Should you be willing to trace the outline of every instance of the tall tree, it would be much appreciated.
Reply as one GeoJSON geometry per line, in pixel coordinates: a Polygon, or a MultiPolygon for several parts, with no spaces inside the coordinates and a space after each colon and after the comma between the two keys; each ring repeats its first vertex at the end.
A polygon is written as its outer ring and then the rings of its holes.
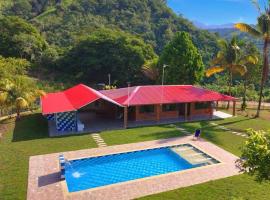
{"type": "Polygon", "coordinates": [[[188,33],[184,32],[177,32],[171,42],[167,44],[162,53],[159,61],[159,65],[161,68],[164,64],[170,66],[166,70],[166,83],[175,84],[191,84],[198,83],[201,79],[203,75],[204,71],[204,66],[201,55],[198,50],[193,43],[188,33]]]}
{"type": "Polygon", "coordinates": [[[260,38],[262,39],[264,43],[263,52],[263,67],[261,79],[260,90],[258,107],[256,116],[259,117],[261,108],[261,104],[262,100],[263,92],[264,87],[269,75],[269,67],[268,54],[269,50],[270,32],[270,11],[269,2],[268,5],[263,12],[261,10],[259,5],[257,1],[254,1],[259,11],[260,15],[257,19],[257,28],[255,28],[247,24],[243,23],[239,23],[235,24],[235,28],[239,29],[241,31],[246,32],[255,37],[260,38]]]}
{"type": "Polygon", "coordinates": [[[246,100],[246,96],[247,90],[249,85],[253,85],[258,83],[259,81],[259,74],[261,73],[260,69],[261,67],[260,57],[260,53],[258,49],[255,45],[254,43],[249,42],[244,44],[243,48],[241,48],[241,51],[239,61],[242,65],[246,66],[247,70],[247,71],[243,77],[244,88],[243,95],[243,101],[241,107],[242,110],[245,110],[247,106],[246,100]]]}
{"type": "Polygon", "coordinates": [[[219,41],[220,46],[221,50],[218,52],[216,57],[211,62],[212,66],[208,68],[206,72],[206,76],[209,77],[214,74],[222,72],[227,71],[229,75],[229,87],[228,94],[231,95],[231,89],[233,82],[233,74],[237,73],[241,75],[241,76],[245,74],[246,72],[246,67],[240,63],[239,62],[239,57],[238,59],[240,49],[238,45],[236,37],[233,37],[230,41],[222,40],[219,41]]]}
{"type": "MultiPolygon", "coordinates": [[[[89,83],[107,83],[108,78],[108,74],[110,74],[112,83],[118,86],[126,86],[127,82],[132,82],[132,84],[137,84],[142,82],[143,75],[141,71],[141,67],[145,62],[146,60],[150,60],[156,57],[153,49],[150,45],[145,43],[142,39],[133,35],[118,30],[100,29],[78,39],[78,43],[65,55],[62,61],[62,66],[65,66],[67,72],[71,73],[75,79],[89,83]]],[[[62,68],[58,69],[62,71],[62,68]]]]}
{"type": "Polygon", "coordinates": [[[47,44],[44,38],[40,34],[36,28],[24,20],[18,17],[8,16],[10,17],[4,17],[0,18],[0,25],[1,29],[0,34],[0,55],[14,57],[23,58],[34,61],[38,59],[41,55],[43,50],[47,48],[47,44]]]}

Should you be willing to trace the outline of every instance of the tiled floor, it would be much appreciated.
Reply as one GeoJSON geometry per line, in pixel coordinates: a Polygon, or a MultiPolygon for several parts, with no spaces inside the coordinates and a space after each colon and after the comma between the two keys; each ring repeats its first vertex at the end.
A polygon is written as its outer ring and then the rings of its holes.
{"type": "MultiPolygon", "coordinates": [[[[108,130],[116,130],[123,129],[123,119],[115,119],[117,120],[100,118],[94,116],[91,114],[84,113],[80,113],[79,116],[80,119],[85,126],[85,128],[82,132],[78,132],[74,134],[89,133],[95,133],[108,130]]],[[[185,121],[184,117],[180,117],[178,118],[166,119],[162,119],[159,121],[154,120],[138,121],[128,121],[128,127],[130,128],[143,126],[147,126],[163,124],[169,124],[174,123],[185,122],[185,121]]],[[[212,120],[215,119],[224,119],[230,117],[232,117],[232,115],[219,111],[215,111],[211,119],[209,116],[201,115],[193,116],[187,120],[191,122],[194,121],[212,120]]],[[[58,132],[56,129],[54,121],[49,121],[49,135],[51,136],[68,135],[72,133],[68,131],[66,132],[58,132]]]]}
{"type": "Polygon", "coordinates": [[[235,161],[237,157],[226,151],[202,139],[198,141],[193,141],[191,136],[187,136],[185,137],[168,139],[113,146],[75,151],[68,152],[64,152],[65,158],[72,159],[117,153],[129,151],[139,150],[164,146],[168,146],[186,143],[189,143],[222,162],[218,164],[172,173],[141,179],[131,181],[83,191],[82,192],[68,193],[65,188],[65,181],[60,182],[59,179],[58,153],[35,156],[30,157],[29,164],[28,190],[27,197],[28,200],[51,200],[74,199],[86,200],[93,199],[97,200],[100,199],[104,200],[108,199],[112,200],[133,199],[147,195],[166,191],[209,181],[239,174],[239,172],[235,165],[235,161]]]}

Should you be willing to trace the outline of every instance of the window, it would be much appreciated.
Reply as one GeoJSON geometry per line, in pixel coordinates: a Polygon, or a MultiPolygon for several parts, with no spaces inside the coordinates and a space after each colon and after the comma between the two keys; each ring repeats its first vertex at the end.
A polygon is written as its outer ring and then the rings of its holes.
{"type": "Polygon", "coordinates": [[[195,103],[195,109],[197,110],[201,109],[205,109],[209,108],[211,103],[209,102],[203,102],[201,103],[195,103]]]}
{"type": "Polygon", "coordinates": [[[153,113],[154,111],[154,105],[149,105],[145,106],[140,106],[140,113],[153,113]]]}
{"type": "Polygon", "coordinates": [[[165,112],[171,111],[175,111],[177,108],[176,104],[166,104],[162,105],[162,111],[165,112]]]}

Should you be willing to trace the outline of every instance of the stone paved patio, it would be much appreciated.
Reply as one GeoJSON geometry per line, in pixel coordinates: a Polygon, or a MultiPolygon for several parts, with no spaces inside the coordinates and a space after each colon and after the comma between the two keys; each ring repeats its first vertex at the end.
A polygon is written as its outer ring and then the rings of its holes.
{"type": "Polygon", "coordinates": [[[202,139],[198,141],[193,141],[191,136],[185,136],[187,137],[174,138],[129,144],[120,145],[67,152],[63,152],[66,159],[74,159],[82,157],[86,157],[97,156],[116,153],[166,146],[176,145],[185,143],[189,143],[200,149],[206,153],[220,161],[221,163],[213,165],[177,172],[141,179],[106,186],[78,192],[70,193],[67,191],[65,181],[60,182],[59,178],[58,153],[34,156],[30,157],[29,164],[28,190],[27,195],[27,200],[61,200],[65,199],[72,200],[87,200],[92,199],[99,200],[104,200],[108,199],[113,200],[118,200],[131,199],[175,189],[205,182],[239,174],[239,170],[235,167],[235,161],[237,157],[213,144],[202,139]]]}

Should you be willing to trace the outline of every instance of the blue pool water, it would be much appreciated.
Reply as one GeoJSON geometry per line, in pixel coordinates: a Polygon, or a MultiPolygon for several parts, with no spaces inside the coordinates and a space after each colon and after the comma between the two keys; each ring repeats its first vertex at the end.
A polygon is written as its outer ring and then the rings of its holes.
{"type": "Polygon", "coordinates": [[[197,165],[193,165],[181,157],[170,149],[170,147],[165,147],[163,148],[146,150],[126,153],[110,155],[99,157],[89,158],[77,160],[73,160],[66,164],[66,170],[65,175],[68,188],[69,192],[74,192],[111,184],[132,180],[147,177],[183,170],[199,166],[197,165]]]}

